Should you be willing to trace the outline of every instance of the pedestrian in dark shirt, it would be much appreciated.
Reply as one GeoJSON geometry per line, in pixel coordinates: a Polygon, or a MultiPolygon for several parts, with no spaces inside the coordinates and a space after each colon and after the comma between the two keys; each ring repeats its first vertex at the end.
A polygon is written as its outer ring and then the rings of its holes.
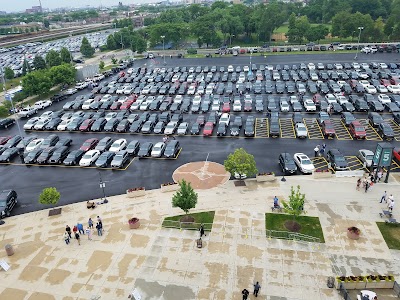
{"type": "Polygon", "coordinates": [[[249,293],[250,292],[246,289],[244,289],[243,291],[242,289],[243,300],[247,300],[249,293]]]}
{"type": "Polygon", "coordinates": [[[71,233],[71,229],[67,224],[66,227],[66,231],[68,234],[70,239],[71,237],[72,239],[71,233]]]}
{"type": "Polygon", "coordinates": [[[259,284],[258,280],[255,285],[254,283],[254,287],[253,296],[254,294],[256,298],[258,295],[258,293],[261,287],[259,284]]]}

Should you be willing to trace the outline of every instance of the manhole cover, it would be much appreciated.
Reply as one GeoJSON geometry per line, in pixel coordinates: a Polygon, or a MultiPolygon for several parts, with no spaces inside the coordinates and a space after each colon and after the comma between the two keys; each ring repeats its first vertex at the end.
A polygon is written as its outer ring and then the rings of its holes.
{"type": "Polygon", "coordinates": [[[53,209],[49,211],[49,216],[52,216],[61,214],[61,212],[62,208],[55,208],[57,209],[53,209]]]}
{"type": "Polygon", "coordinates": [[[234,181],[234,185],[237,187],[242,186],[246,186],[246,183],[243,181],[234,181]]]}

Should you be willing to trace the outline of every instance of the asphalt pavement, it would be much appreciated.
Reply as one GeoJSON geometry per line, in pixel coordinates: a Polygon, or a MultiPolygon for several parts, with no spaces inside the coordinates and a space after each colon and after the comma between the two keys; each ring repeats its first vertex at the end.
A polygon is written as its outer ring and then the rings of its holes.
{"type": "MultiPolygon", "coordinates": [[[[44,167],[16,165],[0,165],[0,175],[1,189],[15,189],[18,193],[19,206],[13,213],[18,214],[46,208],[38,203],[38,197],[43,188],[50,187],[56,187],[61,194],[60,204],[64,205],[90,199],[101,198],[102,190],[99,185],[100,175],[106,184],[105,191],[107,196],[120,194],[131,188],[143,186],[147,189],[159,188],[160,184],[172,181],[172,173],[179,166],[188,162],[206,160],[223,163],[229,153],[240,147],[253,154],[260,172],[275,172],[278,176],[281,172],[278,166],[278,157],[280,152],[304,152],[310,156],[314,154],[313,149],[317,144],[326,143],[327,149],[338,148],[346,155],[355,155],[358,150],[362,148],[374,150],[377,144],[376,140],[357,141],[353,140],[334,140],[308,139],[303,140],[284,138],[239,138],[229,137],[219,138],[215,137],[205,138],[201,136],[184,136],[176,138],[181,142],[182,151],[176,160],[154,159],[135,159],[127,169],[119,171],[63,167],[44,167]]],[[[275,55],[266,57],[260,56],[252,56],[251,62],[257,64],[298,64],[302,62],[352,62],[355,54],[321,54],[311,55],[275,55]]],[[[167,66],[181,66],[214,65],[218,66],[239,65],[248,65],[251,57],[232,57],[193,59],[166,58],[167,66]]],[[[62,138],[73,138],[72,150],[78,148],[86,139],[94,137],[101,138],[109,134],[113,139],[125,138],[129,141],[136,139],[142,142],[148,141],[157,142],[162,140],[162,135],[145,135],[90,133],[66,133],[55,132],[62,138]]],[[[359,55],[359,62],[367,61],[390,62],[399,60],[399,54],[382,54],[366,55],[359,55]]],[[[160,58],[153,60],[139,60],[135,62],[136,66],[145,64],[162,67],[164,61],[160,58]]],[[[17,125],[3,131],[0,135],[18,135],[17,125]]],[[[193,122],[198,115],[184,114],[184,121],[193,122]]],[[[60,110],[66,101],[55,104],[46,110],[60,110]]],[[[50,134],[45,132],[27,132],[22,135],[31,135],[46,136],[50,134]]],[[[394,146],[399,146],[399,142],[393,141],[394,146]]],[[[69,98],[74,99],[78,93],[69,98]]],[[[88,92],[83,90],[79,94],[88,92]]],[[[262,115],[253,113],[258,117],[262,115]]],[[[242,112],[243,116],[249,115],[242,112]]],[[[25,121],[21,121],[21,126],[25,121]]]]}

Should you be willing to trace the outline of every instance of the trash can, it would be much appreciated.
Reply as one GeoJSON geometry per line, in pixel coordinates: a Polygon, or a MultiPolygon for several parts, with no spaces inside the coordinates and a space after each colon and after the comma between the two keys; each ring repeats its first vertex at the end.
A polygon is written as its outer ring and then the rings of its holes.
{"type": "Polygon", "coordinates": [[[12,245],[8,244],[6,246],[5,244],[5,249],[8,256],[12,256],[14,253],[14,251],[12,245]]]}

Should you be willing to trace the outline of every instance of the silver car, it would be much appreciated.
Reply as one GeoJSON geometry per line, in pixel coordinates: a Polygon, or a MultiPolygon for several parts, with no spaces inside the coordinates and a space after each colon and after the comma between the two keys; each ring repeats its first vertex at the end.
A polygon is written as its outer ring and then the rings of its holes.
{"type": "Polygon", "coordinates": [[[307,138],[307,129],[303,123],[296,123],[295,127],[296,135],[299,138],[307,138]]]}
{"type": "Polygon", "coordinates": [[[357,156],[362,163],[365,164],[366,167],[371,167],[371,166],[373,163],[374,152],[370,150],[364,149],[360,149],[357,156]]]}

